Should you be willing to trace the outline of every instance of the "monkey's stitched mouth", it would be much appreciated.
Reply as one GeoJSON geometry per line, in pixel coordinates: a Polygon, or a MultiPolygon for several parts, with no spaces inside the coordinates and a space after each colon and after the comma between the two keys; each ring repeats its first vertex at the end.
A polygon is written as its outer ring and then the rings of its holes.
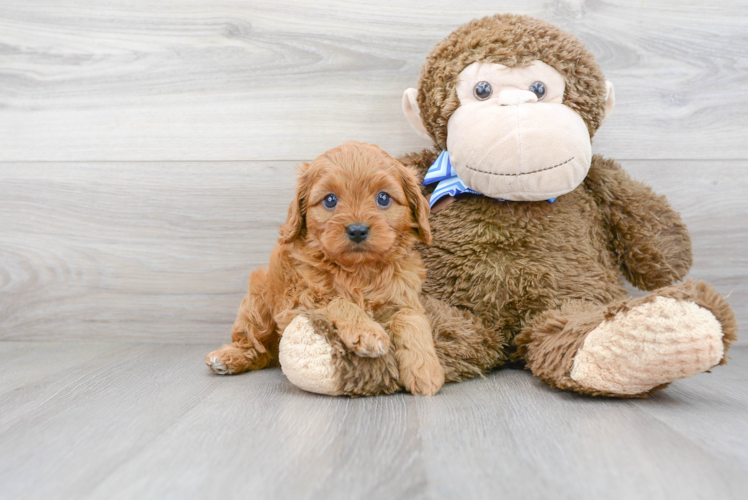
{"type": "Polygon", "coordinates": [[[513,174],[501,173],[496,173],[473,168],[466,165],[465,164],[465,168],[474,171],[491,175],[502,176],[519,176],[532,174],[546,171],[554,169],[566,164],[572,161],[576,157],[572,157],[567,160],[563,162],[553,166],[540,169],[534,171],[518,173],[513,174]]]}

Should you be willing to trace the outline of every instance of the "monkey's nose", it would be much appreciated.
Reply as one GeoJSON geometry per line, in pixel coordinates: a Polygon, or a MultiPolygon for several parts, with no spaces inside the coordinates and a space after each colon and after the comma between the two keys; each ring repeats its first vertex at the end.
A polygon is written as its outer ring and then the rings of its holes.
{"type": "Polygon", "coordinates": [[[362,223],[354,223],[346,226],[346,233],[349,239],[356,243],[360,243],[366,239],[369,233],[369,225],[362,223]]]}
{"type": "Polygon", "coordinates": [[[537,102],[538,98],[534,92],[514,89],[501,91],[497,99],[498,104],[503,105],[517,105],[529,102],[537,102]]]}

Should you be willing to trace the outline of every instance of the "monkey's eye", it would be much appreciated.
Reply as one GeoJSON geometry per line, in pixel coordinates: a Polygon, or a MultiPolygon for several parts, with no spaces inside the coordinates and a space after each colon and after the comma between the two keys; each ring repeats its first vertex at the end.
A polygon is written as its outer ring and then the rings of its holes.
{"type": "Polygon", "coordinates": [[[485,100],[492,96],[492,87],[489,83],[485,81],[481,81],[475,85],[474,89],[474,93],[475,97],[479,100],[485,100]]]}
{"type": "Polygon", "coordinates": [[[392,201],[390,195],[385,192],[381,192],[377,194],[376,201],[377,205],[382,208],[385,208],[389,207],[392,201]]]}
{"type": "Polygon", "coordinates": [[[530,85],[529,90],[536,94],[538,101],[544,97],[546,93],[546,87],[544,83],[539,81],[536,81],[530,85]]]}
{"type": "Polygon", "coordinates": [[[332,193],[330,193],[323,199],[323,203],[324,207],[328,209],[332,209],[336,206],[338,201],[336,195],[332,193]]]}

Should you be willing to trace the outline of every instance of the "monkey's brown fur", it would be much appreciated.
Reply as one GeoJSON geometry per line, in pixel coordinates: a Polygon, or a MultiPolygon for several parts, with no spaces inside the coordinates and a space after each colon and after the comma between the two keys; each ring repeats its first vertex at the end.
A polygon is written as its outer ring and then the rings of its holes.
{"type": "MultiPolygon", "coordinates": [[[[502,365],[510,357],[522,363],[552,386],[588,394],[643,398],[664,384],[640,395],[611,394],[582,386],[569,378],[574,358],[589,332],[616,314],[660,296],[694,303],[711,312],[721,324],[724,352],[736,338],[737,326],[729,304],[710,286],[702,282],[671,286],[685,277],[692,264],[691,243],[686,226],[665,199],[640,182],[632,180],[616,162],[595,155],[586,180],[573,191],[558,198],[552,205],[546,201],[528,202],[499,201],[476,195],[460,195],[457,201],[430,215],[433,244],[418,246],[427,269],[424,304],[432,324],[437,353],[446,371],[447,382],[464,380],[502,365]],[[627,300],[621,277],[643,290],[658,290],[648,297],[627,300]]],[[[564,103],[583,118],[592,137],[605,116],[606,84],[598,65],[580,41],[550,24],[527,16],[497,15],[466,23],[438,44],[429,55],[419,81],[418,102],[425,127],[434,140],[436,148],[403,156],[400,161],[417,171],[420,181],[446,144],[448,119],[460,104],[455,91],[459,72],[475,61],[498,63],[513,67],[538,59],[557,69],[566,79],[564,103]]],[[[347,357],[336,357],[342,380],[349,381],[348,394],[369,395],[392,390],[391,374],[368,362],[352,364],[347,357]],[[357,388],[349,382],[354,380],[363,385],[357,388]]],[[[433,185],[423,190],[428,195],[433,185]]]]}
{"type": "MultiPolygon", "coordinates": [[[[295,316],[305,314],[345,360],[354,367],[364,358],[374,358],[370,365],[378,368],[377,392],[391,392],[403,386],[416,394],[432,395],[444,384],[444,371],[435,352],[430,326],[420,299],[422,281],[426,275],[421,259],[412,246],[418,240],[429,243],[428,206],[412,172],[377,147],[352,141],[329,151],[303,167],[297,185],[296,198],[290,205],[288,219],[272,253],[268,270],[258,269],[251,274],[248,294],[242,302],[232,335],[233,343],[209,354],[205,361],[215,372],[232,374],[263,368],[277,362],[280,335],[295,316]],[[367,223],[370,232],[364,241],[354,243],[346,234],[346,228],[353,223],[367,223]],[[388,207],[378,207],[376,199],[379,192],[387,192],[393,200],[388,207]],[[338,203],[334,208],[325,208],[321,202],[330,193],[337,194],[338,203]],[[391,356],[379,357],[387,351],[391,356]]],[[[362,379],[346,381],[353,384],[346,393],[368,392],[362,379]]]]}

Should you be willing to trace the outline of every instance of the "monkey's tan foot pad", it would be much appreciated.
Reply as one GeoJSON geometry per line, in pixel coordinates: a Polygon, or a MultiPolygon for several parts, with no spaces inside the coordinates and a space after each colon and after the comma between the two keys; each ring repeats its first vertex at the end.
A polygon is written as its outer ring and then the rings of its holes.
{"type": "Polygon", "coordinates": [[[333,348],[324,336],[316,332],[312,323],[306,316],[298,315],[285,329],[281,337],[279,349],[279,359],[282,370],[291,383],[305,391],[332,396],[343,394],[341,380],[338,367],[333,360],[333,348]]]}
{"type": "Polygon", "coordinates": [[[583,386],[598,391],[624,395],[633,395],[645,393],[658,386],[701,373],[720,363],[724,353],[722,326],[715,316],[708,310],[688,301],[665,297],[655,297],[655,299],[621,312],[606,320],[589,333],[575,357],[570,377],[583,386]]]}

